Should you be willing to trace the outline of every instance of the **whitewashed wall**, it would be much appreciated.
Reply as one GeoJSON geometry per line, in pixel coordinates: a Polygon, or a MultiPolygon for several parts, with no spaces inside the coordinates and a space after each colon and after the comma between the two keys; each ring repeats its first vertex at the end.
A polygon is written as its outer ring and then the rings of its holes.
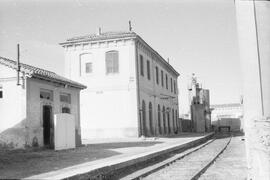
{"type": "Polygon", "coordinates": [[[7,66],[0,65],[0,85],[2,86],[3,94],[3,98],[0,98],[0,144],[5,145],[12,147],[23,147],[25,144],[25,135],[26,135],[24,130],[26,125],[26,89],[21,86],[17,86],[16,71],[6,67],[7,66]]]}
{"type": "Polygon", "coordinates": [[[137,99],[136,83],[135,60],[135,51],[134,42],[131,40],[127,40],[123,41],[115,41],[74,46],[65,48],[65,58],[66,76],[74,80],[85,84],[88,88],[81,92],[81,114],[82,136],[84,138],[95,138],[131,136],[136,137],[138,134],[138,122],[137,99]],[[119,73],[115,74],[106,75],[105,57],[105,53],[112,50],[117,50],[119,53],[119,73]],[[91,61],[93,64],[93,72],[88,75],[80,72],[80,54],[91,53],[91,61]]]}

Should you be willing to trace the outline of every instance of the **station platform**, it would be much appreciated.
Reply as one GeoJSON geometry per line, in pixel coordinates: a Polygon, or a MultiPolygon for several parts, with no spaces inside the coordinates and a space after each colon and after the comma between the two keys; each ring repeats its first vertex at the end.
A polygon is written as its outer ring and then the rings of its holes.
{"type": "MultiPolygon", "coordinates": [[[[203,134],[197,133],[183,133],[173,137],[161,138],[139,138],[117,139],[97,139],[83,140],[87,147],[89,146],[90,149],[96,148],[105,149],[114,153],[107,156],[106,152],[101,155],[98,159],[90,159],[86,162],[63,168],[36,175],[26,177],[23,179],[84,179],[94,177],[96,177],[100,174],[116,171],[119,169],[134,165],[137,163],[142,163],[152,158],[157,158],[167,153],[175,151],[179,149],[186,149],[195,146],[204,142],[208,140],[214,133],[207,133],[203,134]]],[[[94,157],[95,153],[90,155],[94,157]]],[[[101,152],[96,151],[97,154],[101,152]]]]}

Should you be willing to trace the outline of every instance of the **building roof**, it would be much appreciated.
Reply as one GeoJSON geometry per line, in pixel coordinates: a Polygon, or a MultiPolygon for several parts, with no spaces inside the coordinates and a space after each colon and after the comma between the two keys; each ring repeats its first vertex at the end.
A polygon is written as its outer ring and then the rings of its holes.
{"type": "Polygon", "coordinates": [[[209,106],[212,108],[226,108],[237,107],[241,107],[241,104],[239,103],[230,103],[226,104],[217,104],[209,106]]]}
{"type": "MultiPolygon", "coordinates": [[[[56,82],[64,85],[68,85],[76,88],[85,89],[86,87],[86,86],[74,81],[70,80],[55,73],[47,70],[36,67],[22,63],[20,63],[20,71],[30,76],[31,77],[49,81],[56,82]]],[[[17,70],[17,62],[13,60],[8,59],[0,56],[0,64],[1,64],[10,68],[17,70]]]]}
{"type": "Polygon", "coordinates": [[[81,36],[79,36],[67,39],[66,42],[62,43],[59,44],[62,44],[74,42],[93,41],[103,40],[112,39],[117,39],[119,38],[134,37],[134,38],[138,35],[135,32],[131,31],[119,31],[117,32],[103,32],[99,34],[92,34],[81,36]]]}
{"type": "Polygon", "coordinates": [[[178,77],[179,75],[179,74],[164,58],[149,45],[142,39],[139,35],[132,31],[118,31],[114,32],[102,32],[98,34],[92,34],[81,36],[73,37],[66,40],[65,42],[59,44],[62,45],[62,46],[74,44],[86,42],[96,41],[109,40],[113,40],[120,39],[131,38],[138,39],[145,44],[151,49],[153,53],[159,57],[165,65],[166,66],[170,68],[178,77]]]}

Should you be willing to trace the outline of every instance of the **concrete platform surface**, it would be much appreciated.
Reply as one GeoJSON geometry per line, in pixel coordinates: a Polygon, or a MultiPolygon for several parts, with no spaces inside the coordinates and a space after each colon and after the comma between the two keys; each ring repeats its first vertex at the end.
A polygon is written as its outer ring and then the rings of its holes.
{"type": "Polygon", "coordinates": [[[192,144],[192,143],[201,141],[212,134],[196,134],[184,133],[177,136],[165,138],[148,138],[142,139],[138,138],[120,139],[100,139],[84,140],[85,146],[70,150],[56,151],[43,149],[39,150],[2,151],[0,149],[0,178],[3,179],[7,178],[44,179],[63,179],[73,177],[79,177],[79,176],[90,172],[115,169],[127,166],[137,162],[144,161],[145,159],[153,157],[163,153],[169,152],[178,148],[185,147],[192,144]]]}
{"type": "Polygon", "coordinates": [[[197,142],[212,134],[182,134],[178,136],[167,138],[161,138],[153,139],[155,138],[137,139],[121,139],[93,140],[83,141],[86,143],[91,143],[90,146],[99,145],[104,146],[108,146],[109,148],[117,153],[117,155],[97,160],[95,160],[80,164],[50,172],[32,176],[25,178],[28,179],[62,179],[74,177],[79,177],[84,174],[95,171],[101,172],[104,168],[104,172],[109,171],[113,169],[122,168],[133,164],[150,158],[154,156],[158,156],[159,154],[168,152],[176,149],[177,148],[183,147],[190,143],[197,142]],[[122,144],[127,143],[137,143],[137,145],[127,147],[122,144]],[[145,146],[144,143],[151,143],[145,146]]]}

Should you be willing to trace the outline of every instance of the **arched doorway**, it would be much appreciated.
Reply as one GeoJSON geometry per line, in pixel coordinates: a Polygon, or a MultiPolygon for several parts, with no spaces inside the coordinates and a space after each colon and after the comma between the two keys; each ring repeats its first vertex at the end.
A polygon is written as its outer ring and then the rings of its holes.
{"type": "Polygon", "coordinates": [[[160,106],[158,103],[158,133],[161,134],[161,113],[160,110],[161,112],[160,106]]]}
{"type": "Polygon", "coordinates": [[[142,135],[146,136],[146,107],[144,99],[142,102],[142,129],[141,127],[142,131],[142,135]]]}
{"type": "Polygon", "coordinates": [[[153,103],[149,102],[149,123],[150,131],[150,135],[151,135],[155,134],[153,132],[153,119],[152,112],[153,114],[152,109],[152,104],[153,103]]]}
{"type": "Polygon", "coordinates": [[[174,109],[172,109],[172,119],[173,131],[175,134],[175,122],[174,113],[174,109]]]}
{"type": "Polygon", "coordinates": [[[170,113],[168,109],[167,113],[167,117],[168,129],[168,134],[172,133],[171,132],[170,121],[170,113]]]}
{"type": "Polygon", "coordinates": [[[165,135],[167,132],[166,119],[166,114],[164,113],[166,113],[165,109],[164,105],[162,110],[163,116],[163,131],[165,135]]]}

